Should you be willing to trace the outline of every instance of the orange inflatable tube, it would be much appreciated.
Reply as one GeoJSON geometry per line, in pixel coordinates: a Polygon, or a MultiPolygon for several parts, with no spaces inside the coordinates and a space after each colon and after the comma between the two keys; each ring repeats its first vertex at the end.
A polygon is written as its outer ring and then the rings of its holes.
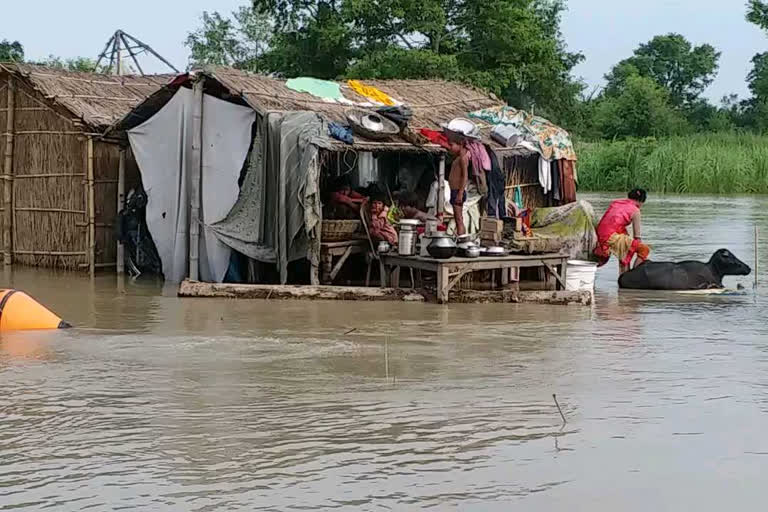
{"type": "Polygon", "coordinates": [[[72,326],[26,294],[20,291],[10,289],[0,290],[0,331],[52,329],[68,328],[72,326]]]}

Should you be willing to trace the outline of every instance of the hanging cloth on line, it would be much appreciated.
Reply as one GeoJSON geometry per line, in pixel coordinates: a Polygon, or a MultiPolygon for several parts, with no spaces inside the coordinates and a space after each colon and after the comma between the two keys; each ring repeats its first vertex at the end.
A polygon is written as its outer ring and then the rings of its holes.
{"type": "Polygon", "coordinates": [[[482,172],[491,170],[491,160],[483,144],[478,141],[467,141],[466,144],[474,175],[478,177],[484,173],[482,172]]]}
{"type": "Polygon", "coordinates": [[[521,211],[525,208],[524,207],[522,195],[522,191],[520,186],[517,186],[514,191],[514,202],[518,209],[521,211]]]}
{"type": "Polygon", "coordinates": [[[539,156],[538,166],[539,172],[539,182],[543,189],[544,194],[548,194],[552,188],[552,182],[551,175],[550,162],[543,156],[539,156]]]}
{"type": "Polygon", "coordinates": [[[397,103],[388,95],[375,87],[366,85],[358,80],[349,80],[347,83],[349,87],[359,94],[375,102],[388,106],[393,106],[397,103]]]}

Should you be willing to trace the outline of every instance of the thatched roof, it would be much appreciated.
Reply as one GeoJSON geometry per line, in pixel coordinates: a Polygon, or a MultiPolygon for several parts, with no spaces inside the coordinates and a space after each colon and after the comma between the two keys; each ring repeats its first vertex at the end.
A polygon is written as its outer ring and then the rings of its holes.
{"type": "Polygon", "coordinates": [[[5,71],[22,79],[32,88],[54,104],[64,108],[85,124],[96,130],[102,130],[122,118],[135,107],[177,75],[160,75],[142,76],[130,75],[118,76],[94,73],[72,72],[35,65],[12,63],[2,63],[0,67],[0,72],[5,71]]]}
{"type": "MultiPolygon", "coordinates": [[[[272,112],[305,111],[316,112],[328,121],[335,121],[347,124],[345,111],[355,105],[328,102],[307,93],[298,92],[286,87],[286,80],[259,75],[224,67],[210,67],[202,70],[180,75],[168,85],[150,96],[122,119],[114,124],[107,133],[131,129],[152,116],[168,101],[180,86],[188,86],[201,75],[207,77],[206,92],[217,95],[224,99],[249,106],[262,115],[272,112]]],[[[409,126],[415,130],[426,128],[437,130],[456,117],[466,117],[468,113],[476,110],[504,105],[502,101],[487,92],[459,83],[435,80],[365,80],[364,84],[376,87],[412,109],[413,116],[409,126]]],[[[371,141],[355,135],[355,149],[371,151],[420,151],[443,152],[442,147],[431,144],[416,146],[397,136],[383,141],[371,141]]],[[[531,153],[526,149],[501,147],[489,138],[490,127],[476,120],[485,142],[506,155],[527,155],[531,153]]],[[[339,82],[343,96],[356,104],[371,103],[368,99],[358,94],[344,82],[339,82]]],[[[323,144],[340,150],[349,149],[348,145],[330,138],[323,144]]]]}
{"type": "MultiPolygon", "coordinates": [[[[432,80],[365,80],[364,83],[377,88],[410,107],[414,114],[412,122],[414,126],[437,129],[441,123],[445,123],[456,117],[464,117],[468,112],[479,109],[503,105],[503,102],[486,92],[461,84],[451,82],[432,80]]],[[[253,74],[230,68],[216,67],[205,70],[206,74],[216,79],[231,91],[242,95],[253,108],[260,112],[277,111],[294,111],[305,110],[317,112],[330,121],[345,121],[344,111],[351,106],[335,103],[330,103],[306,93],[298,92],[288,88],[284,79],[278,79],[253,74]]],[[[339,82],[343,94],[348,100],[361,103],[371,101],[352,90],[345,82],[339,82]]]]}
{"type": "MultiPolygon", "coordinates": [[[[471,111],[504,105],[502,101],[487,92],[459,83],[435,80],[364,80],[365,84],[375,87],[411,108],[413,116],[409,126],[416,128],[440,129],[440,125],[458,117],[465,117],[471,111]]],[[[231,92],[240,96],[255,110],[261,114],[277,111],[315,111],[329,121],[336,121],[347,125],[345,112],[351,106],[337,103],[330,103],[307,93],[299,92],[287,88],[285,79],[273,78],[224,67],[209,67],[203,73],[218,81],[231,92]]],[[[355,136],[355,145],[365,149],[378,150],[406,150],[415,148],[400,138],[374,142],[355,136]]],[[[344,82],[339,83],[344,98],[356,103],[365,103],[371,101],[357,93],[344,82]]],[[[492,143],[487,136],[491,128],[480,125],[487,142],[492,143]]],[[[428,145],[422,149],[438,150],[438,146],[428,145]]],[[[333,143],[343,148],[343,143],[333,143]]]]}

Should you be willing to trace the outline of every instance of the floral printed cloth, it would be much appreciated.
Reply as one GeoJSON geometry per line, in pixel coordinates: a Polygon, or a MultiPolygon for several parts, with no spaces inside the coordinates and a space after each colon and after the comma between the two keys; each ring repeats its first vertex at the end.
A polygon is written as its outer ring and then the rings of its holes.
{"type": "Polygon", "coordinates": [[[493,125],[511,125],[530,135],[537,140],[542,156],[548,160],[556,159],[577,160],[576,154],[569,133],[545,119],[511,107],[505,106],[485,109],[469,113],[470,118],[478,119],[493,125]]]}

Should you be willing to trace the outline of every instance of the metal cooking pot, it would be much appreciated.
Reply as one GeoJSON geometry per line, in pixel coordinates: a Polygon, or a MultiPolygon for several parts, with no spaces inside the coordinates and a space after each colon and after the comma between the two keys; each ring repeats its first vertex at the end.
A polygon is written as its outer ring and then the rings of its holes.
{"type": "Polygon", "coordinates": [[[444,235],[439,236],[433,236],[427,248],[427,252],[435,259],[448,259],[454,256],[458,249],[456,244],[450,236],[444,235]]]}
{"type": "Polygon", "coordinates": [[[471,246],[463,251],[465,257],[468,258],[477,258],[480,256],[481,252],[479,247],[475,246],[471,246]]]}

